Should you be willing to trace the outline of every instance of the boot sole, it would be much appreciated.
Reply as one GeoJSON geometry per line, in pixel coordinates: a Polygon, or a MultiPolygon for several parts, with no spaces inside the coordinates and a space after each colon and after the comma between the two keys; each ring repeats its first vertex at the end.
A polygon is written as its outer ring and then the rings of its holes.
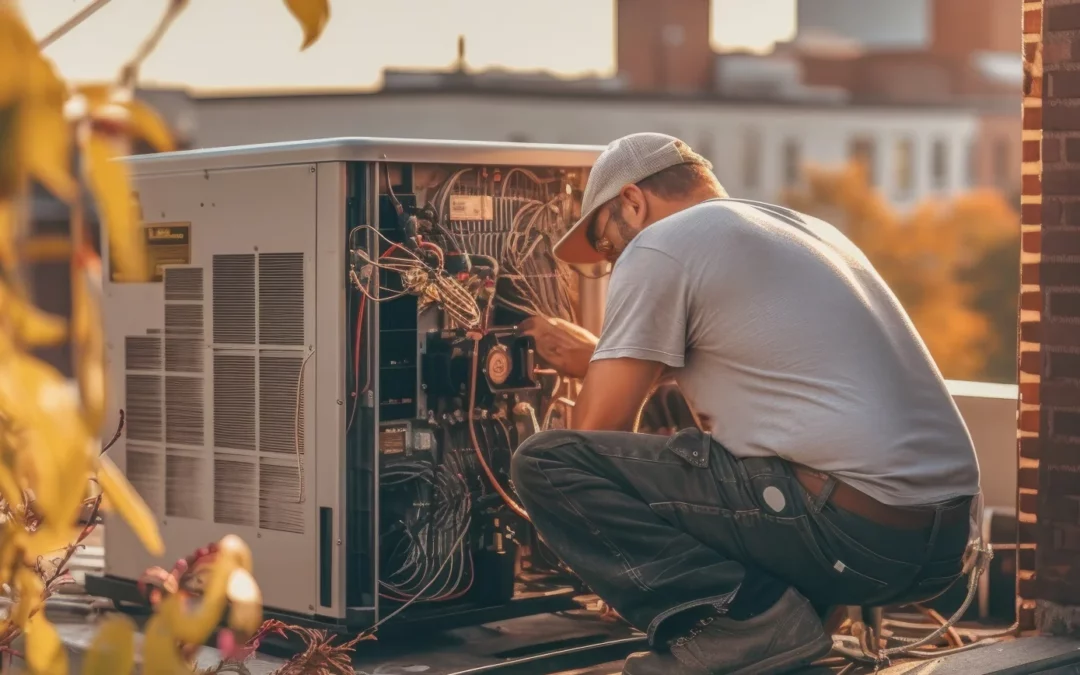
{"type": "Polygon", "coordinates": [[[822,635],[815,641],[796,649],[781,653],[757,663],[727,674],[728,675],[781,675],[809,665],[814,661],[826,655],[832,650],[833,644],[831,636],[822,635]]]}

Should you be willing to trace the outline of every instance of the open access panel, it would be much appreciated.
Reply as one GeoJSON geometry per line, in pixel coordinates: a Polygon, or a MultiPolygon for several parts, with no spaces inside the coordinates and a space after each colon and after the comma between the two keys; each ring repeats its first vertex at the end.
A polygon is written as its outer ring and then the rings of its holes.
{"type": "Polygon", "coordinates": [[[576,583],[544,547],[519,511],[507,468],[514,448],[537,430],[568,426],[578,384],[537,367],[534,345],[515,328],[530,314],[563,317],[599,332],[604,281],[555,261],[551,246],[578,215],[589,168],[602,148],[348,138],[168,153],[129,158],[153,273],[151,281],[133,283],[110,271],[104,288],[111,408],[126,411],[126,432],[111,453],[157,517],[168,550],[162,560],[151,559],[125,524],[111,520],[106,528],[105,576],[88,580],[91,591],[123,601],[148,566],[166,566],[230,532],[250,544],[268,613],[361,630],[388,619],[401,628],[435,620],[457,625],[570,607],[576,583]]]}

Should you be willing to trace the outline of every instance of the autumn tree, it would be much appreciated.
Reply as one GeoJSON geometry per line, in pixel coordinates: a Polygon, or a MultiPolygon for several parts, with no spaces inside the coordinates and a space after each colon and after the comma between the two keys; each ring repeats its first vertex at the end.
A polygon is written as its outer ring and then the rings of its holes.
{"type": "Polygon", "coordinates": [[[1017,339],[1015,323],[1019,285],[1019,215],[998,192],[975,191],[947,200],[927,200],[905,214],[894,209],[872,187],[862,166],[854,163],[840,169],[808,168],[803,186],[787,195],[785,200],[790,207],[827,220],[843,230],[854,243],[861,248],[906,308],[946,378],[1014,382],[1017,339]]]}

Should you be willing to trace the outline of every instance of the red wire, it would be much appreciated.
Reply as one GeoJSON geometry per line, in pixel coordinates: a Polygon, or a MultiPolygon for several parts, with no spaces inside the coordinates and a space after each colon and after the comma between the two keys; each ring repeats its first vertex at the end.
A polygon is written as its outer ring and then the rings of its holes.
{"type": "MultiPolygon", "coordinates": [[[[358,390],[355,383],[359,381],[360,361],[360,353],[362,341],[362,335],[363,321],[368,293],[362,293],[356,323],[353,355],[354,369],[353,377],[354,389],[352,396],[353,400],[347,427],[347,431],[351,429],[355,416],[360,396],[367,391],[371,383],[371,373],[369,368],[364,386],[358,390]]],[[[379,258],[385,258],[397,249],[401,249],[400,245],[394,243],[379,258]]],[[[370,293],[371,278],[368,282],[368,292],[370,293]]],[[[438,247],[433,244],[429,244],[437,249],[438,247]]],[[[377,274],[376,270],[373,274],[377,274]]]]}

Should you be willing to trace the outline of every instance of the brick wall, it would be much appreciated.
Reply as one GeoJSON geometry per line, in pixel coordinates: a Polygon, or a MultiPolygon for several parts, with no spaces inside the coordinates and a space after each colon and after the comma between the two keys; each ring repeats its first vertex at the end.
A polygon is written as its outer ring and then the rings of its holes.
{"type": "Polygon", "coordinates": [[[1023,551],[1018,587],[1023,627],[1036,626],[1046,632],[1080,632],[1080,340],[1080,0],[1024,0],[1025,97],[1023,115],[1023,231],[1020,318],[1021,344],[1019,357],[1021,401],[1019,425],[1021,541],[1034,545],[1034,552],[1023,551]]]}
{"type": "Polygon", "coordinates": [[[616,43],[617,69],[627,80],[632,89],[645,91],[675,91],[698,92],[712,89],[715,57],[710,42],[710,0],[617,0],[616,43]]]}

